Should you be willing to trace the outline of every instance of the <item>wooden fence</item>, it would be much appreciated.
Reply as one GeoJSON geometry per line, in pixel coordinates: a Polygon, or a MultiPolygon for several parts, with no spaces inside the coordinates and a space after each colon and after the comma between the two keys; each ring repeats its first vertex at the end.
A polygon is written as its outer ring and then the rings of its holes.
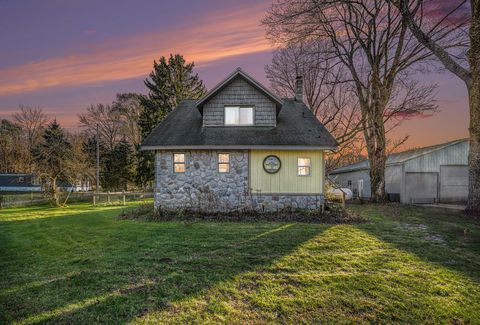
{"type": "MultiPolygon", "coordinates": [[[[149,192],[114,192],[110,193],[106,192],[99,193],[89,192],[72,192],[69,196],[67,203],[78,202],[91,202],[95,205],[100,204],[124,204],[129,201],[141,200],[153,197],[153,193],[149,192]]],[[[17,207],[34,205],[39,204],[45,204],[49,203],[48,198],[42,193],[37,192],[16,194],[2,194],[0,191],[0,208],[5,207],[17,207]]],[[[67,193],[63,193],[62,197],[68,194],[67,193]]]]}

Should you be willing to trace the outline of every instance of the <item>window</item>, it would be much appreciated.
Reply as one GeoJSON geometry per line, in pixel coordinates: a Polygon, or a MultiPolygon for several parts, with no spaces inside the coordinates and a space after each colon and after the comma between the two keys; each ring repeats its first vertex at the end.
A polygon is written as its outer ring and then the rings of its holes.
{"type": "Polygon", "coordinates": [[[253,107],[225,106],[225,125],[253,125],[253,107]]]}
{"type": "Polygon", "coordinates": [[[219,173],[226,173],[230,172],[230,154],[226,153],[219,153],[218,156],[218,169],[219,173]]]}
{"type": "Polygon", "coordinates": [[[347,187],[351,189],[352,187],[352,182],[353,181],[349,180],[347,182],[347,187]]]}
{"type": "Polygon", "coordinates": [[[310,174],[311,162],[310,158],[298,158],[298,176],[309,176],[310,174]]]}
{"type": "Polygon", "coordinates": [[[183,153],[175,153],[173,156],[174,173],[184,173],[185,171],[185,154],[183,153]]]}

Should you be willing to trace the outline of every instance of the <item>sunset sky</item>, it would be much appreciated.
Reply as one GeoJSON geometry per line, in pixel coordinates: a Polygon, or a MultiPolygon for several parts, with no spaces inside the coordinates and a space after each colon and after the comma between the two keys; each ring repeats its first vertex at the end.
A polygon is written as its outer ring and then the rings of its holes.
{"type": "MultiPolygon", "coordinates": [[[[259,23],[272,1],[221,0],[217,1],[169,1],[147,0],[132,1],[116,0],[30,0],[12,1],[0,0],[0,118],[9,117],[22,104],[42,107],[51,118],[56,117],[64,127],[77,128],[77,114],[91,104],[112,102],[117,92],[146,92],[142,81],[151,70],[153,60],[170,53],[178,53],[195,62],[198,73],[209,89],[235,68],[239,66],[268,86],[263,67],[270,62],[272,46],[265,38],[265,30],[259,23]]],[[[464,85],[448,73],[424,75],[425,82],[437,82],[439,87],[436,97],[441,110],[432,117],[411,119],[404,122],[391,136],[411,135],[406,147],[427,145],[468,136],[468,101],[464,85]]]]}

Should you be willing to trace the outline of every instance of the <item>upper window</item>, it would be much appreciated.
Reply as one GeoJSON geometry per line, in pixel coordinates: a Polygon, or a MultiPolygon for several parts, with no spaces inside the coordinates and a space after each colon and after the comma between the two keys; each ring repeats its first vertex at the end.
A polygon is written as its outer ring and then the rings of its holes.
{"type": "Polygon", "coordinates": [[[226,173],[230,172],[230,154],[226,153],[219,153],[218,156],[218,169],[219,173],[226,173]]]}
{"type": "Polygon", "coordinates": [[[174,173],[184,173],[185,171],[185,154],[183,153],[174,153],[173,157],[174,173]]]}
{"type": "Polygon", "coordinates": [[[253,107],[228,106],[225,106],[225,125],[254,125],[253,112],[253,107]]]}
{"type": "Polygon", "coordinates": [[[298,158],[298,176],[310,176],[311,162],[310,158],[298,158]]]}

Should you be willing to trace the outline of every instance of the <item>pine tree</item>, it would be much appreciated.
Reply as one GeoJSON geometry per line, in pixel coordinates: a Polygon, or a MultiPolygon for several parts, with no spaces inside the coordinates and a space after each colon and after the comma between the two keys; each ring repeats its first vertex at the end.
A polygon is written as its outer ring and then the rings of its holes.
{"type": "Polygon", "coordinates": [[[37,170],[48,195],[50,195],[53,204],[56,206],[60,206],[59,195],[58,182],[69,178],[69,169],[71,165],[70,161],[73,155],[72,151],[72,147],[64,131],[55,119],[48,126],[44,133],[40,143],[32,149],[33,156],[36,163],[37,170]]]}
{"type": "Polygon", "coordinates": [[[102,163],[102,167],[101,180],[103,188],[110,191],[121,190],[127,190],[129,182],[133,180],[135,168],[135,163],[132,146],[124,139],[117,143],[113,149],[106,153],[105,157],[102,163]]]}
{"type": "MultiPolygon", "coordinates": [[[[172,55],[172,53],[169,58],[161,57],[158,62],[154,61],[153,70],[144,82],[148,90],[148,96],[142,97],[141,103],[143,107],[143,111],[139,118],[139,124],[143,140],[149,134],[183,99],[197,99],[205,95],[206,89],[199,77],[198,74],[193,72],[194,62],[187,63],[181,54],[172,55]]],[[[137,183],[144,185],[153,179],[154,171],[154,156],[151,152],[139,151],[138,158],[139,164],[137,174],[137,183]]]]}

